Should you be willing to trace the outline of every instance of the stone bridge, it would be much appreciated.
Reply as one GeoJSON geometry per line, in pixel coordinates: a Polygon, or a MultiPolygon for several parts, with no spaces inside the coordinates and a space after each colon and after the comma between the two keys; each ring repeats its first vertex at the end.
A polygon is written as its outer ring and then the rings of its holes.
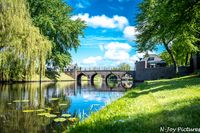
{"type": "Polygon", "coordinates": [[[87,76],[89,81],[93,82],[94,81],[94,77],[97,75],[101,75],[102,79],[105,81],[107,81],[108,77],[112,74],[116,76],[117,78],[117,80],[122,80],[125,75],[129,75],[134,78],[135,76],[135,71],[118,70],[83,70],[81,71],[66,71],[65,73],[72,76],[74,78],[78,81],[81,81],[81,77],[83,76],[87,76]]]}

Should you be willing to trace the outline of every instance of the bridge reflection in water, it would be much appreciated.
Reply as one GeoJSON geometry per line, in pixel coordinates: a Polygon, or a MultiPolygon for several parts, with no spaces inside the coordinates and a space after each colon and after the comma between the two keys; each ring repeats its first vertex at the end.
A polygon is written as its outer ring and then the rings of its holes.
{"type": "Polygon", "coordinates": [[[119,80],[121,81],[115,80],[105,80],[107,81],[103,80],[93,81],[91,82],[87,80],[78,80],[77,82],[77,86],[81,87],[79,88],[89,87],[93,87],[97,89],[99,91],[123,91],[127,89],[130,89],[135,86],[135,84],[133,80],[119,80]]]}

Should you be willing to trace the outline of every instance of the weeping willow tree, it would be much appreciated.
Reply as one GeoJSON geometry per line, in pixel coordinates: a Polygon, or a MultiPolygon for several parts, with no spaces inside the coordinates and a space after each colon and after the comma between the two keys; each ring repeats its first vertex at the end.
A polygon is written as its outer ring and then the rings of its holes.
{"type": "Polygon", "coordinates": [[[0,81],[17,80],[31,80],[34,74],[41,72],[44,75],[45,63],[46,59],[48,55],[49,51],[51,51],[51,43],[48,39],[41,35],[39,29],[33,25],[26,5],[26,0],[0,0],[0,81]]]}

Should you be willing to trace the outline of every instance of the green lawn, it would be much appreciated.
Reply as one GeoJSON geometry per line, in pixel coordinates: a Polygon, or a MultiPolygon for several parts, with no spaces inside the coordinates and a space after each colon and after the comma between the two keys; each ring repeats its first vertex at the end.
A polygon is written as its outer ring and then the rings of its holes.
{"type": "Polygon", "coordinates": [[[162,126],[163,127],[187,127],[200,128],[200,78],[193,76],[187,76],[185,77],[177,78],[173,79],[152,81],[148,81],[131,90],[125,94],[125,96],[118,100],[107,106],[103,109],[96,113],[94,113],[87,119],[79,123],[76,127],[71,129],[70,132],[80,133],[110,133],[108,132],[117,133],[159,133],[162,126]]]}

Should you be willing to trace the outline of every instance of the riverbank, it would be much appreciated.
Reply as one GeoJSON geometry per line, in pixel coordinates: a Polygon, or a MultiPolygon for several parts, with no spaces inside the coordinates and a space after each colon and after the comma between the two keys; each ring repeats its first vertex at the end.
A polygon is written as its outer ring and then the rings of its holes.
{"type": "Polygon", "coordinates": [[[174,129],[176,132],[186,130],[187,127],[192,130],[194,128],[199,128],[200,118],[199,119],[200,113],[200,78],[194,75],[192,76],[187,76],[179,78],[170,79],[153,81],[148,81],[142,84],[130,91],[126,93],[123,97],[109,105],[104,108],[98,112],[93,114],[88,118],[75,127],[70,130],[71,133],[79,133],[77,132],[86,133],[104,133],[102,132],[111,133],[120,133],[124,132],[129,133],[135,132],[136,133],[146,133],[144,132],[153,133],[157,133],[166,131],[174,129]]]}
{"type": "Polygon", "coordinates": [[[73,79],[72,77],[68,75],[63,72],[60,73],[56,72],[50,71],[45,73],[45,78],[44,76],[43,81],[74,81],[74,77],[73,79]]]}
{"type": "MultiPolygon", "coordinates": [[[[72,77],[68,75],[63,72],[59,73],[60,72],[50,71],[48,72],[46,72],[44,77],[43,75],[42,78],[42,82],[50,82],[65,81],[74,81],[74,77],[73,79],[72,77]]],[[[21,80],[7,81],[8,82],[15,82],[13,83],[18,82],[40,82],[40,76],[38,75],[34,75],[31,80],[21,80]]],[[[1,82],[7,82],[5,81],[0,81],[1,82]]]]}

